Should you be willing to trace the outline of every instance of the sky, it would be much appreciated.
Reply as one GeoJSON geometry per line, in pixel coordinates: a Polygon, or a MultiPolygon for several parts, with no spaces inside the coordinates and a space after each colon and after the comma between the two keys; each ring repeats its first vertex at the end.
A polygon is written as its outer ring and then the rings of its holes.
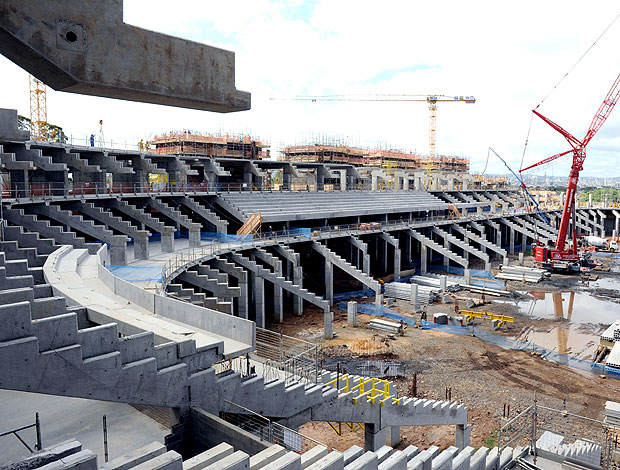
{"type": "MultiPolygon", "coordinates": [[[[473,172],[507,173],[500,160],[487,154],[490,146],[516,170],[569,148],[565,140],[531,112],[534,108],[581,139],[595,113],[620,71],[620,18],[620,4],[615,0],[578,1],[570,0],[473,1],[361,0],[232,0],[221,2],[206,0],[124,0],[124,18],[127,23],[236,52],[236,88],[252,93],[252,110],[223,114],[86,96],[48,90],[48,121],[63,127],[76,143],[83,143],[87,135],[99,133],[99,119],[103,120],[104,139],[115,146],[134,145],[142,138],[173,130],[251,134],[271,142],[275,154],[283,145],[333,140],[346,145],[400,149],[428,154],[428,111],[426,102],[305,102],[269,99],[302,95],[360,94],[433,94],[475,96],[477,103],[439,103],[437,115],[437,154],[468,157],[473,172]],[[610,27],[584,57],[583,55],[611,23],[610,27]]],[[[615,110],[589,146],[583,176],[620,176],[620,108],[615,110]]],[[[0,106],[29,115],[28,74],[0,55],[0,106]]],[[[566,160],[536,174],[567,175],[570,164],[566,160]]]]}

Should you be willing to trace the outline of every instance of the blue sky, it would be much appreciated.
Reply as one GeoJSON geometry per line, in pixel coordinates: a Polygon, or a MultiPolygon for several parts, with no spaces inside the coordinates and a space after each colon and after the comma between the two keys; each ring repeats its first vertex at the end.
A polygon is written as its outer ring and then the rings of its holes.
{"type": "MultiPolygon", "coordinates": [[[[271,141],[275,151],[284,144],[301,143],[314,136],[331,136],[351,145],[380,145],[428,153],[428,111],[425,103],[377,103],[363,102],[311,103],[269,100],[273,96],[340,94],[435,94],[476,96],[477,104],[449,103],[439,105],[437,124],[437,152],[470,157],[473,170],[483,170],[489,145],[519,169],[527,135],[529,140],[524,159],[526,165],[567,148],[565,141],[530,113],[620,11],[617,1],[600,0],[585,7],[582,1],[523,1],[516,3],[481,0],[474,2],[447,0],[441,2],[341,0],[303,2],[299,0],[252,0],[220,2],[200,0],[125,0],[125,22],[235,51],[237,88],[252,92],[252,111],[225,115],[47,91],[49,120],[62,126],[77,139],[97,131],[99,118],[104,120],[105,139],[134,145],[140,138],[175,129],[190,129],[208,132],[248,132],[271,141]]],[[[620,70],[620,55],[616,54],[620,36],[620,19],[540,107],[542,113],[582,138],[595,111],[620,70]]],[[[620,177],[620,109],[616,110],[590,145],[583,175],[620,177]]],[[[4,78],[0,91],[1,105],[28,114],[28,74],[4,58],[0,58],[0,72],[4,78]]],[[[567,174],[569,165],[565,163],[547,170],[548,174],[567,174]]],[[[487,172],[504,172],[502,162],[490,162],[487,172]]]]}

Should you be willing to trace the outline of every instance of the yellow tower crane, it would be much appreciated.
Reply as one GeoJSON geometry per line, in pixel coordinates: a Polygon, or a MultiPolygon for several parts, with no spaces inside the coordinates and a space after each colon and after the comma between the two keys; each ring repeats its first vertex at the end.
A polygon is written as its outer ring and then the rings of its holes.
{"type": "Polygon", "coordinates": [[[429,156],[432,158],[436,157],[436,134],[437,112],[437,103],[442,102],[463,102],[471,104],[476,102],[475,96],[424,95],[385,94],[379,94],[375,95],[331,95],[313,96],[277,97],[271,97],[270,100],[305,101],[317,102],[320,101],[357,101],[380,102],[427,102],[429,111],[429,156]]]}
{"type": "Polygon", "coordinates": [[[46,86],[42,81],[29,74],[30,104],[31,132],[31,139],[39,141],[48,140],[49,136],[49,128],[47,120],[46,86]]]}

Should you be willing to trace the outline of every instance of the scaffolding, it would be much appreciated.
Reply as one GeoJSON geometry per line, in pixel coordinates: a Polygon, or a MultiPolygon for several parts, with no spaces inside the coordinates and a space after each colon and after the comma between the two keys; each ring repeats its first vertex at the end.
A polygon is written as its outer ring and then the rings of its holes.
{"type": "Polygon", "coordinates": [[[148,141],[151,153],[196,156],[220,157],[246,159],[265,159],[270,157],[270,144],[266,142],[247,135],[217,135],[199,134],[186,131],[184,132],[172,132],[158,135],[148,141]]]}

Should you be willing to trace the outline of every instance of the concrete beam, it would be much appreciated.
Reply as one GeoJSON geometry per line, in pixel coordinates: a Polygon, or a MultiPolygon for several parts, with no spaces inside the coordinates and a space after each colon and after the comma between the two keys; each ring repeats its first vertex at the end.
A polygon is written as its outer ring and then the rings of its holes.
{"type": "Polygon", "coordinates": [[[123,0],[107,2],[88,0],[77,2],[62,0],[43,2],[32,0],[5,0],[0,8],[0,52],[8,58],[54,89],[61,91],[218,112],[230,112],[250,109],[250,94],[235,89],[235,53],[199,43],[146,30],[123,22],[123,0]]]}

